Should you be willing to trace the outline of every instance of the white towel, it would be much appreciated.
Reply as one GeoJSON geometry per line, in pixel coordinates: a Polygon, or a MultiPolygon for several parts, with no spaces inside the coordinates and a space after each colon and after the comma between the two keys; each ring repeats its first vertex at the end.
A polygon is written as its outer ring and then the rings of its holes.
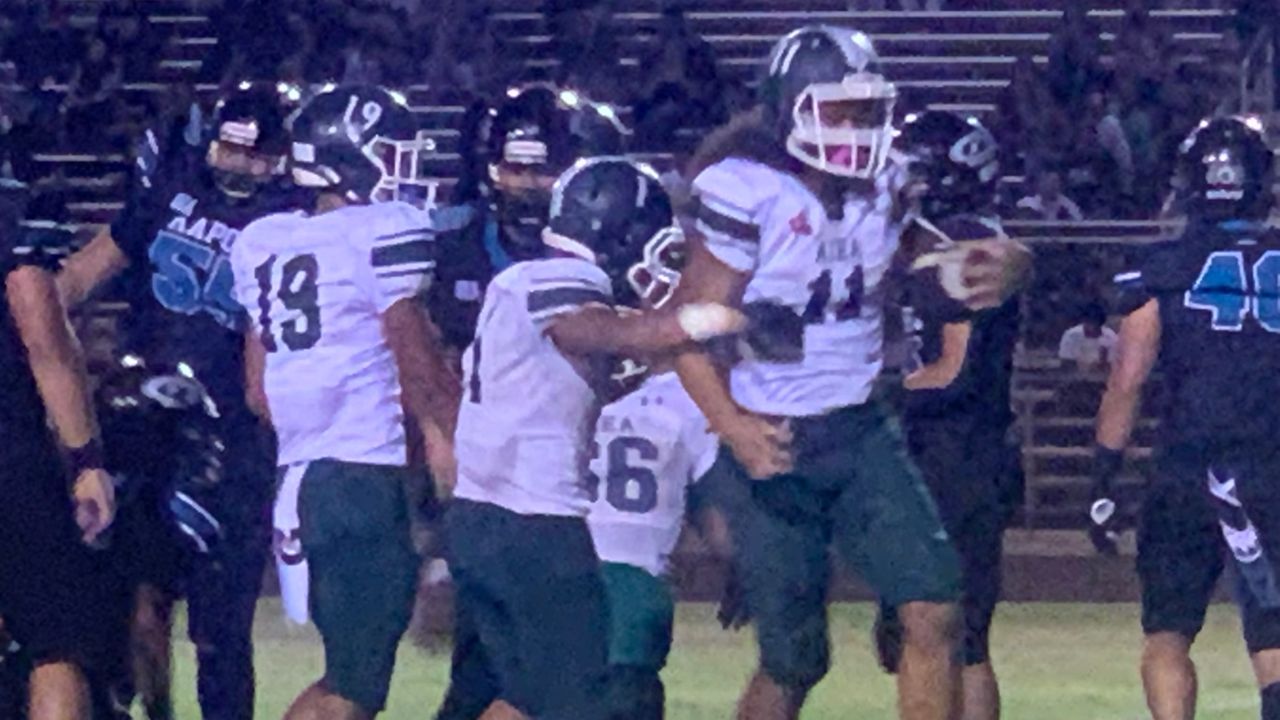
{"type": "Polygon", "coordinates": [[[309,569],[299,532],[300,523],[298,508],[300,488],[308,463],[299,463],[287,467],[278,488],[273,512],[274,540],[273,547],[285,618],[301,626],[309,622],[309,569]]]}

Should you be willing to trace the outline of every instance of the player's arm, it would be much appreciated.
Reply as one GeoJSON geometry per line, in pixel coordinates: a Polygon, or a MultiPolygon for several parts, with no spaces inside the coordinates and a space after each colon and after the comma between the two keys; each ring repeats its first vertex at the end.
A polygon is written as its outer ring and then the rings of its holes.
{"type": "Polygon", "coordinates": [[[129,266],[129,259],[116,243],[112,235],[110,226],[101,230],[86,246],[69,257],[57,276],[57,289],[64,306],[69,309],[77,308],[96,291],[129,266]]]}
{"type": "Polygon", "coordinates": [[[65,262],[57,277],[57,287],[64,306],[69,312],[76,308],[145,253],[151,238],[148,233],[157,213],[161,211],[160,200],[154,194],[160,182],[162,160],[166,155],[174,134],[147,129],[136,144],[134,165],[128,198],[123,208],[108,226],[99,231],[89,243],[65,262]]]}
{"type": "Polygon", "coordinates": [[[1141,401],[1142,390],[1158,356],[1162,330],[1157,299],[1153,298],[1122,320],[1115,356],[1099,409],[1096,425],[1096,441],[1101,448],[1121,452],[1127,446],[1135,424],[1141,401]]]}
{"type": "Polygon", "coordinates": [[[964,366],[972,333],[972,323],[967,319],[943,325],[941,354],[937,360],[908,375],[904,380],[904,387],[909,390],[935,390],[947,388],[956,380],[964,366]]]}
{"type": "Polygon", "coordinates": [[[32,267],[20,267],[6,276],[6,294],[17,331],[26,349],[29,363],[37,388],[60,443],[67,449],[76,478],[72,492],[76,502],[76,518],[87,542],[93,542],[112,522],[115,510],[114,486],[104,469],[98,428],[93,410],[83,355],[68,321],[52,275],[43,269],[32,267]]]}
{"type": "Polygon", "coordinates": [[[591,304],[556,318],[545,331],[562,352],[580,355],[601,354],[616,354],[628,356],[642,356],[674,349],[687,344],[741,331],[747,322],[741,313],[717,303],[699,303],[680,306],[672,310],[632,313],[621,313],[605,305],[591,304]]]}
{"type": "MultiPolygon", "coordinates": [[[[739,307],[749,278],[718,260],[707,248],[703,239],[695,236],[690,238],[688,262],[670,305],[678,306],[689,303],[717,302],[730,307],[739,307]]],[[[688,347],[677,356],[675,363],[678,376],[690,396],[702,411],[714,433],[721,433],[723,426],[732,424],[742,412],[730,393],[727,375],[715,362],[708,351],[701,347],[688,347]]]]}
{"type": "Polygon", "coordinates": [[[245,389],[246,403],[251,412],[265,422],[271,422],[270,410],[265,388],[266,350],[255,328],[251,328],[245,331],[244,339],[245,389]]]}
{"type": "Polygon", "coordinates": [[[416,296],[395,301],[382,315],[384,333],[398,367],[402,388],[402,400],[407,410],[421,422],[436,425],[434,432],[424,426],[424,435],[436,434],[438,438],[453,438],[461,394],[461,383],[449,360],[440,332],[431,320],[422,302],[416,296]]]}
{"type": "Polygon", "coordinates": [[[396,362],[400,379],[402,405],[419,427],[437,483],[449,485],[453,440],[461,392],[461,383],[444,346],[441,332],[430,319],[424,300],[435,274],[436,236],[428,220],[413,212],[396,216],[374,239],[369,258],[373,277],[373,294],[381,319],[383,334],[396,362]]]}
{"type": "MultiPolygon", "coordinates": [[[[754,477],[763,478],[784,472],[791,467],[790,432],[786,423],[777,423],[745,411],[732,398],[726,373],[714,360],[704,346],[691,346],[683,349],[675,358],[675,368],[685,389],[706,418],[713,432],[720,436],[754,477]]],[[[705,239],[695,234],[691,237],[688,263],[675,293],[673,306],[715,302],[728,307],[740,307],[749,276],[725,264],[707,248],[705,239]]]]}
{"type": "Polygon", "coordinates": [[[1119,521],[1113,483],[1122,468],[1124,450],[1131,436],[1139,410],[1142,390],[1158,355],[1162,330],[1157,299],[1151,298],[1122,320],[1116,358],[1113,362],[1096,421],[1096,438],[1090,511],[1090,537],[1099,553],[1114,554],[1119,534],[1119,521]]]}

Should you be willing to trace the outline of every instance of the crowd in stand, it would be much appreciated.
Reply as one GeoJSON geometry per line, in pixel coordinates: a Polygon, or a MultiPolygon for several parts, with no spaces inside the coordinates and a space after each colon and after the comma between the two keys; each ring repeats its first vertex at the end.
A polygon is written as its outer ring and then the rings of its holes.
{"type": "MultiPolygon", "coordinates": [[[[495,35],[487,2],[457,0],[226,0],[198,5],[212,16],[219,42],[200,55],[202,77],[217,81],[282,80],[300,85],[325,81],[375,82],[389,86],[423,88],[433,102],[479,106],[515,81],[548,79],[573,86],[598,100],[631,107],[636,150],[687,152],[706,129],[718,125],[744,104],[749,88],[723,76],[713,47],[688,26],[684,11],[689,0],[664,0],[658,23],[634,40],[621,38],[613,26],[611,0],[545,0],[552,62],[533,67],[522,61],[531,46],[524,40],[495,35]],[[624,54],[639,58],[638,66],[623,65],[624,54]]],[[[1096,20],[1088,15],[1088,2],[1066,2],[1063,22],[1050,41],[1046,64],[1020,57],[992,120],[1007,152],[1004,170],[1027,179],[1006,201],[1009,215],[1033,219],[1069,220],[1094,217],[1151,217],[1161,208],[1163,183],[1149,180],[1168,177],[1173,149],[1197,118],[1235,106],[1240,51],[1273,15],[1261,0],[1222,0],[1239,6],[1236,24],[1228,30],[1222,53],[1211,58],[1183,56],[1150,15],[1150,0],[1131,0],[1110,52],[1104,53],[1096,20]]],[[[145,0],[104,0],[97,23],[72,26],[65,7],[55,0],[26,0],[0,20],[0,174],[36,181],[31,154],[52,148],[124,152],[146,118],[190,112],[195,95],[189,84],[175,83],[171,92],[124,94],[121,84],[164,77],[157,66],[171,41],[163,25],[146,28],[145,0]]],[[[849,0],[853,10],[946,10],[941,0],[901,2],[849,0]]]]}

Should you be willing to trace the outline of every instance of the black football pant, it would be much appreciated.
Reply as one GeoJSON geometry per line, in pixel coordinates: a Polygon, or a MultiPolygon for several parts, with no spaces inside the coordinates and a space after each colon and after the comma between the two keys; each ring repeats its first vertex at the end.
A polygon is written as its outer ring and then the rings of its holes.
{"type": "Polygon", "coordinates": [[[228,433],[233,439],[228,443],[226,476],[210,509],[223,525],[225,536],[208,555],[197,555],[177,542],[154,498],[139,498],[118,517],[115,548],[126,574],[134,585],[150,584],[172,599],[186,597],[189,637],[197,649],[197,693],[204,720],[250,720],[253,716],[255,692],[252,634],[255,610],[270,549],[271,503],[274,493],[274,458],[255,437],[228,433]]]}
{"type": "Polygon", "coordinates": [[[196,648],[198,664],[197,691],[204,720],[248,720],[253,717],[255,690],[252,635],[254,615],[269,552],[270,532],[267,499],[251,498],[262,510],[263,518],[240,518],[229,527],[227,540],[215,552],[211,562],[202,563],[194,569],[186,584],[187,590],[189,635],[196,648]]]}

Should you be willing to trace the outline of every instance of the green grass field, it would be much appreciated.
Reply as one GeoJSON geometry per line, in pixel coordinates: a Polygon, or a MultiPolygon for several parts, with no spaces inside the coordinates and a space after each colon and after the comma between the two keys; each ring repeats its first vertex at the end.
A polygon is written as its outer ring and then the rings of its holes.
{"type": "MultiPolygon", "coordinates": [[[[1006,716],[1012,720],[1136,720],[1145,717],[1137,668],[1139,641],[1137,607],[1130,605],[1025,604],[1001,606],[994,636],[994,660],[1004,685],[1006,716]]],[[[703,720],[730,718],[735,698],[755,659],[750,632],[725,633],[715,623],[711,605],[686,604],[679,607],[676,642],[665,676],[668,692],[668,719],[703,720]]],[[[804,717],[819,720],[878,720],[893,718],[893,683],[875,667],[868,641],[871,608],[865,605],[841,605],[833,608],[834,668],[815,691],[804,717]]],[[[278,601],[263,601],[257,628],[258,716],[266,720],[278,719],[293,696],[321,672],[322,656],[315,630],[289,627],[282,621],[278,601]]],[[[1202,691],[1200,716],[1217,720],[1251,720],[1257,717],[1256,696],[1232,607],[1216,606],[1196,647],[1202,691]]],[[[429,654],[406,643],[401,652],[386,717],[390,720],[426,720],[433,716],[447,681],[448,655],[429,654]]],[[[198,718],[193,692],[193,650],[185,641],[177,646],[176,681],[179,717],[198,718]]]]}

